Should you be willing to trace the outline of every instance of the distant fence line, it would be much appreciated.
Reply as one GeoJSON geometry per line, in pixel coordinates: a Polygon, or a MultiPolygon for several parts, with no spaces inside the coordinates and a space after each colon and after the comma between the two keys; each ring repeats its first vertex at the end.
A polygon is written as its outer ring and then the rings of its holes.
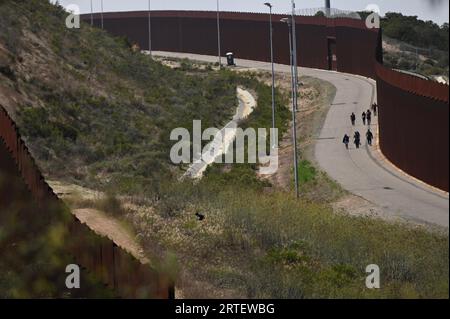
{"type": "Polygon", "coordinates": [[[376,71],[377,77],[398,88],[404,91],[431,99],[447,103],[449,102],[449,86],[432,81],[426,80],[414,75],[411,75],[406,73],[393,70],[385,67],[381,63],[376,63],[376,71]]]}
{"type": "Polygon", "coordinates": [[[353,11],[347,10],[343,10],[335,8],[330,8],[320,7],[318,8],[304,8],[295,10],[296,15],[301,16],[314,16],[321,15],[322,13],[328,17],[329,18],[347,18],[361,20],[361,15],[358,13],[353,11]]]}
{"type": "MultiPolygon", "coordinates": [[[[340,18],[330,19],[319,16],[296,16],[297,32],[298,62],[300,66],[324,69],[328,69],[332,58],[337,56],[336,67],[338,71],[361,75],[376,78],[375,67],[373,61],[382,55],[381,38],[377,29],[368,30],[365,25],[365,21],[347,18],[340,18]],[[336,43],[330,52],[330,43],[336,43]]],[[[217,34],[216,13],[207,11],[152,11],[152,50],[193,53],[211,55],[217,55],[217,34]]],[[[237,58],[269,62],[270,58],[268,14],[258,13],[221,12],[221,45],[223,52],[234,52],[237,58]]],[[[104,28],[114,35],[125,36],[132,42],[137,42],[143,50],[149,48],[148,25],[148,17],[146,11],[130,12],[104,13],[104,28]]],[[[288,31],[286,23],[279,21],[287,15],[273,14],[273,21],[274,61],[285,65],[290,63],[290,56],[288,42],[288,31]]],[[[95,26],[100,26],[100,14],[94,14],[94,22],[95,26]]],[[[82,15],[83,20],[90,22],[91,15],[82,15]]]]}
{"type": "MultiPolygon", "coordinates": [[[[127,298],[168,298],[174,296],[174,287],[170,279],[163,275],[159,274],[148,265],[143,265],[130,254],[115,244],[112,240],[96,234],[74,216],[67,226],[69,233],[70,239],[66,247],[74,257],[74,263],[84,267],[114,291],[117,296],[127,298]]],[[[45,180],[20,135],[16,125],[4,107],[0,105],[0,142],[4,143],[9,153],[0,156],[10,156],[15,163],[20,174],[38,206],[44,208],[52,206],[61,207],[61,211],[67,209],[64,204],[55,194],[45,180]]],[[[39,215],[35,218],[44,217],[39,215]]]]}

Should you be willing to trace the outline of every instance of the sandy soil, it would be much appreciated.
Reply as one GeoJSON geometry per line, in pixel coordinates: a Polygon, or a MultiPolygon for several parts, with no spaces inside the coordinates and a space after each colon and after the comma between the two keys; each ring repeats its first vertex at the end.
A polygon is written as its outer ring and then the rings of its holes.
{"type": "MultiPolygon", "coordinates": [[[[144,253],[143,249],[130,229],[122,222],[107,213],[88,207],[82,207],[80,208],[72,208],[72,213],[83,223],[99,235],[107,237],[112,240],[115,244],[127,251],[143,263],[150,263],[144,253]]],[[[71,207],[70,203],[75,202],[83,206],[82,202],[96,201],[103,197],[103,193],[86,188],[80,186],[57,181],[48,181],[49,184],[57,195],[71,207]]]]}

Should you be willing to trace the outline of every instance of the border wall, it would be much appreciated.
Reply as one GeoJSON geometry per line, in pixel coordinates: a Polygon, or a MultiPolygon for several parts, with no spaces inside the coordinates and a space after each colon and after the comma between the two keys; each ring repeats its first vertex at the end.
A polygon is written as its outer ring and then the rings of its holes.
{"type": "MultiPolygon", "coordinates": [[[[128,298],[174,298],[174,287],[172,282],[164,275],[158,273],[148,265],[142,264],[130,254],[118,246],[110,239],[96,234],[72,215],[66,223],[69,237],[65,246],[74,263],[84,268],[92,274],[112,290],[117,297],[128,298]]],[[[0,170],[5,170],[10,174],[11,166],[5,164],[7,159],[11,159],[15,163],[16,169],[28,189],[32,199],[36,203],[35,210],[32,212],[36,219],[44,220],[44,224],[63,219],[63,212],[68,210],[64,203],[59,199],[45,181],[25,144],[21,138],[17,126],[4,108],[0,104],[0,155],[2,159],[0,163],[0,170]],[[55,213],[61,213],[61,216],[47,216],[55,213]]],[[[0,209],[10,199],[12,194],[8,194],[8,188],[0,196],[0,209]]],[[[31,220],[23,222],[32,224],[31,220]]],[[[37,232],[37,228],[32,231],[37,232]]]]}
{"type": "Polygon", "coordinates": [[[377,63],[377,88],[379,108],[379,117],[380,147],[384,155],[399,168],[411,175],[429,184],[448,192],[449,186],[449,87],[444,85],[388,69],[377,63]]]}
{"type": "MultiPolygon", "coordinates": [[[[368,30],[362,21],[348,18],[329,19],[322,17],[299,16],[296,20],[297,29],[298,65],[307,67],[324,69],[328,69],[328,40],[335,40],[337,56],[337,71],[357,74],[375,78],[375,71],[373,62],[381,53],[381,44],[378,29],[368,30]]],[[[183,52],[210,55],[217,55],[217,21],[215,12],[175,11],[152,11],[151,17],[152,43],[152,49],[158,51],[183,52]]],[[[269,14],[254,13],[222,12],[220,15],[221,43],[222,54],[233,52],[237,58],[270,62],[269,25],[269,14]]],[[[149,49],[148,30],[148,12],[138,11],[136,12],[104,13],[104,28],[114,35],[127,37],[130,41],[138,43],[142,49],[149,49]]],[[[289,52],[287,24],[279,21],[286,15],[274,14],[273,22],[274,59],[276,63],[289,64],[289,52]]],[[[94,14],[94,25],[100,27],[100,14],[94,14]]],[[[90,15],[82,15],[83,20],[90,23],[90,15]]]]}

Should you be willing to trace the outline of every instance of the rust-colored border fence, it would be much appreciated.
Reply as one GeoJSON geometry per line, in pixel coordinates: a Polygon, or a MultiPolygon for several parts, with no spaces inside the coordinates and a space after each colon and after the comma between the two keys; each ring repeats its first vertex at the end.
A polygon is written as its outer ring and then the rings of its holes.
{"type": "Polygon", "coordinates": [[[379,112],[380,147],[385,156],[398,167],[409,174],[429,184],[448,192],[449,186],[449,87],[444,85],[388,69],[377,63],[377,84],[379,112]]]}
{"type": "MultiPolygon", "coordinates": [[[[127,252],[118,246],[110,239],[96,234],[74,216],[67,225],[70,239],[66,246],[74,257],[74,262],[88,270],[114,291],[115,295],[125,298],[172,298],[174,294],[174,285],[167,276],[159,274],[148,265],[144,265],[127,252]]],[[[4,108],[0,104],[0,138],[10,153],[5,156],[11,156],[15,163],[34,200],[42,208],[53,206],[61,207],[61,212],[67,208],[58,198],[46,182],[25,144],[21,138],[16,125],[4,108]]]]}
{"type": "MultiPolygon", "coordinates": [[[[322,17],[298,16],[296,20],[297,32],[298,62],[300,66],[323,69],[328,69],[328,38],[336,38],[337,62],[338,71],[375,78],[374,60],[381,54],[381,45],[378,29],[366,29],[364,21],[346,18],[329,19],[322,17]]],[[[152,11],[152,50],[191,53],[210,55],[217,55],[217,29],[215,12],[187,11],[152,11]]],[[[269,15],[260,13],[222,12],[221,17],[221,43],[223,54],[227,52],[233,52],[237,58],[269,62],[270,58],[269,27],[269,15]]],[[[148,21],[147,12],[134,12],[104,13],[104,26],[110,33],[120,36],[125,36],[130,40],[139,44],[141,48],[145,49],[149,48],[148,33],[148,21]]],[[[275,14],[273,18],[273,30],[274,58],[275,62],[283,64],[290,64],[287,24],[279,21],[286,15],[275,14]]],[[[94,14],[94,22],[95,26],[100,26],[100,14],[94,14]]],[[[82,19],[89,23],[91,19],[90,15],[82,15],[82,19]]]]}
{"type": "Polygon", "coordinates": [[[390,69],[385,67],[380,63],[376,63],[376,70],[377,78],[381,79],[389,84],[409,93],[416,95],[447,103],[449,102],[449,86],[435,82],[422,79],[422,78],[390,69]]]}

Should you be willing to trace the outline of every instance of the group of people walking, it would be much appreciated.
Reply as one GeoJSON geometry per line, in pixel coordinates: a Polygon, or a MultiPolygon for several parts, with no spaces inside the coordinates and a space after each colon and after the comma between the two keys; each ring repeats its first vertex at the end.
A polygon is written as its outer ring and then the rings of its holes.
{"type": "MultiPolygon", "coordinates": [[[[353,139],[356,149],[359,149],[361,146],[361,135],[359,131],[355,131],[353,138],[353,139]]],[[[367,143],[369,146],[372,146],[374,136],[370,129],[371,128],[369,128],[366,133],[366,137],[367,143]]],[[[343,143],[345,144],[346,149],[349,149],[350,139],[350,138],[346,133],[343,139],[343,143]]]]}
{"type": "MultiPolygon", "coordinates": [[[[372,111],[370,110],[364,111],[361,116],[364,125],[368,125],[369,127],[366,133],[366,138],[368,146],[372,146],[374,136],[370,129],[370,126],[372,122],[372,115],[377,116],[377,110],[378,106],[375,102],[372,106],[372,111]]],[[[355,131],[353,138],[353,142],[358,150],[361,146],[361,135],[359,131],[355,131]]],[[[349,135],[345,134],[343,139],[343,143],[345,144],[346,149],[349,149],[350,139],[349,135]]],[[[356,116],[353,112],[350,117],[351,122],[352,126],[356,126],[356,116]]]]}

